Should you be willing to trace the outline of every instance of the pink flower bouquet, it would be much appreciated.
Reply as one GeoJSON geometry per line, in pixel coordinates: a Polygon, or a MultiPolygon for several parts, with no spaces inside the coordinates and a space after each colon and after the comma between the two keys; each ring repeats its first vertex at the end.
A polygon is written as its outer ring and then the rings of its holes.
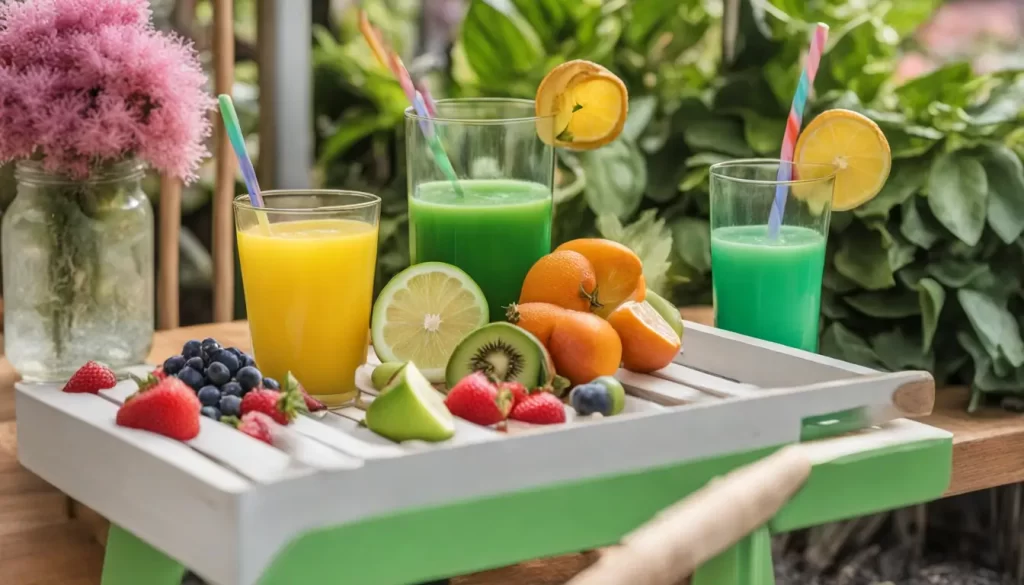
{"type": "Polygon", "coordinates": [[[0,4],[0,163],[29,158],[39,159],[47,171],[81,179],[96,167],[134,157],[164,173],[192,181],[202,159],[208,154],[204,143],[211,130],[208,114],[214,103],[203,87],[207,81],[191,43],[156,30],[151,23],[147,0],[26,0],[0,4]]]}

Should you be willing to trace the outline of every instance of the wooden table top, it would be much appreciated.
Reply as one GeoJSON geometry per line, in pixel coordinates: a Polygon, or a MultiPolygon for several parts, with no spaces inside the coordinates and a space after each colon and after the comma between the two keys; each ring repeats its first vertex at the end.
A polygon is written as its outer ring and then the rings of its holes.
{"type": "MultiPolygon", "coordinates": [[[[98,585],[102,566],[103,549],[96,540],[94,519],[76,518],[66,496],[19,465],[16,458],[13,386],[17,376],[6,359],[0,359],[0,583],[12,585],[98,585]]],[[[934,414],[921,421],[954,432],[954,470],[948,495],[974,491],[1024,480],[1024,452],[1019,447],[1024,439],[1024,417],[992,409],[972,415],[966,415],[967,389],[950,387],[939,392],[934,414]]],[[[583,553],[524,563],[515,566],[453,579],[454,585],[554,585],[563,583],[594,560],[595,553],[583,553]]],[[[227,344],[247,348],[249,344],[248,330],[244,321],[164,331],[156,334],[151,355],[155,362],[176,352],[187,339],[213,337],[227,344]]],[[[711,322],[709,309],[684,310],[688,320],[711,322]]]]}

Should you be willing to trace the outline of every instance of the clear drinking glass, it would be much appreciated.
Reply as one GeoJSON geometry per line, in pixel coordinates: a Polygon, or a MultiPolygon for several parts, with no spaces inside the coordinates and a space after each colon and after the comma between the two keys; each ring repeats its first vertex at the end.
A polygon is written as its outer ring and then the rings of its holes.
{"type": "Polygon", "coordinates": [[[237,241],[254,357],[261,372],[280,381],[289,370],[312,395],[331,407],[341,406],[356,398],[355,371],[366,360],[377,250],[380,200],[376,195],[347,191],[264,191],[264,208],[254,208],[246,195],[234,199],[237,241]]]}
{"type": "Polygon", "coordinates": [[[439,100],[436,115],[430,123],[457,176],[455,183],[443,170],[421,125],[428,122],[410,109],[406,111],[406,144],[408,167],[410,250],[411,262],[439,261],[454,265],[464,270],[479,284],[488,301],[491,320],[504,320],[504,307],[518,299],[525,274],[539,258],[550,252],[554,164],[553,147],[539,139],[533,101],[512,99],[474,99],[439,100]]]}
{"type": "Polygon", "coordinates": [[[809,351],[817,351],[822,279],[836,168],[830,165],[804,164],[765,159],[722,162],[711,167],[711,248],[715,322],[719,328],[809,351]],[[789,188],[778,237],[772,238],[769,232],[769,215],[779,187],[789,188]],[[792,180],[781,182],[777,179],[781,165],[788,165],[792,180]]]}

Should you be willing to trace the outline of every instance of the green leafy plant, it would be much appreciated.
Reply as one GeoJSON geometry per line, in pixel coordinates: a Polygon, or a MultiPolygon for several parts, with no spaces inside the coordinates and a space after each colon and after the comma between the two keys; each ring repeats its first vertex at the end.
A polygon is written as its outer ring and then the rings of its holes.
{"type": "MultiPolygon", "coordinates": [[[[998,396],[1024,389],[1023,314],[1024,232],[1024,130],[1018,129],[1024,98],[1024,78],[1012,72],[978,77],[965,64],[953,64],[897,87],[891,80],[905,39],[938,8],[939,0],[864,0],[854,9],[846,0],[740,2],[735,26],[724,27],[721,3],[710,1],[472,0],[452,55],[450,78],[444,79],[449,94],[532,97],[541,78],[556,64],[575,58],[597,61],[619,75],[630,89],[630,115],[622,137],[602,149],[583,153],[559,152],[554,235],[556,241],[597,235],[620,241],[643,255],[649,285],[679,304],[710,303],[709,165],[737,157],[778,156],[787,110],[802,64],[811,22],[826,21],[833,31],[815,83],[817,94],[804,120],[829,107],[863,112],[882,126],[895,160],[887,186],[874,200],[853,211],[833,214],[822,303],[822,352],[844,359],[884,369],[927,368],[942,382],[970,382],[976,407],[986,395],[998,396]]],[[[392,255],[393,265],[406,261],[403,207],[382,232],[382,258],[392,255]]],[[[387,148],[397,158],[401,148],[392,131],[387,148]]],[[[399,171],[388,178],[404,186],[399,171]]],[[[377,91],[367,82],[358,92],[377,91]]],[[[375,111],[390,111],[376,101],[375,111]]]]}

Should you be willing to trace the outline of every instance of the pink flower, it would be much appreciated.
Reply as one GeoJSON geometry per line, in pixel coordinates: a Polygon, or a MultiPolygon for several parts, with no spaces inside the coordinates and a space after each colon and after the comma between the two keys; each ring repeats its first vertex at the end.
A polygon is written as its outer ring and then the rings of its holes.
{"type": "Polygon", "coordinates": [[[193,181],[201,160],[209,154],[204,144],[211,131],[208,115],[215,103],[204,88],[207,80],[192,44],[154,29],[147,0],[28,0],[0,4],[0,162],[40,156],[46,169],[75,177],[85,177],[94,166],[134,156],[167,174],[193,181]]]}

